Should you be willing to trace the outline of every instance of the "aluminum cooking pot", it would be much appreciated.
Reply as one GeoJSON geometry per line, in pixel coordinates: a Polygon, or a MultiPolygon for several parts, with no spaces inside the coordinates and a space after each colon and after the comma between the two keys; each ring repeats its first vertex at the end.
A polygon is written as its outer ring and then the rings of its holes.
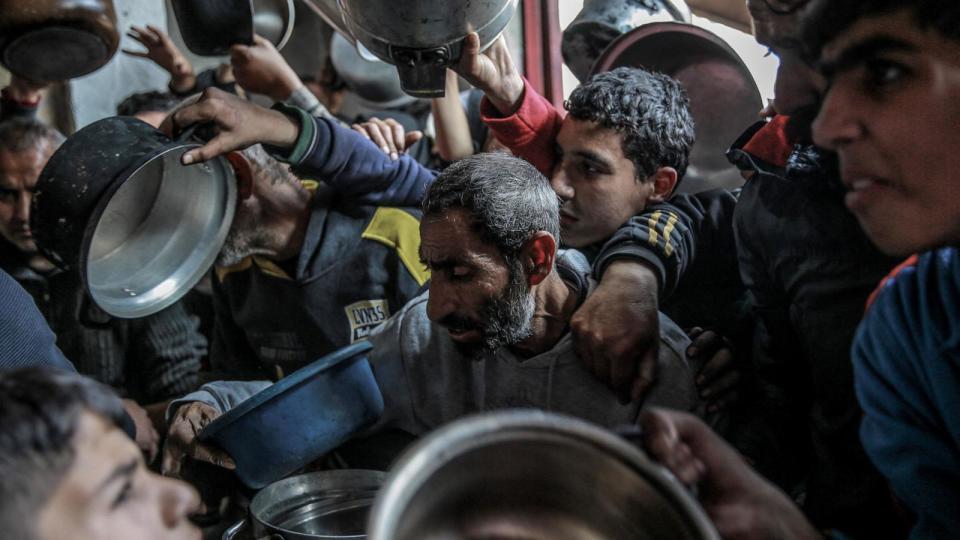
{"type": "Polygon", "coordinates": [[[691,12],[683,0],[642,0],[636,1],[614,0],[586,0],[581,11],[562,33],[562,55],[565,63],[580,81],[584,81],[589,77],[591,68],[598,57],[611,42],[625,33],[644,24],[663,21],[690,22],[692,18],[691,12]]]}
{"type": "Polygon", "coordinates": [[[365,538],[366,525],[374,498],[386,475],[382,472],[363,470],[335,470],[298,475],[273,483],[256,494],[249,505],[249,517],[228,528],[222,536],[223,540],[246,538],[278,540],[361,540],[365,538]]]}
{"type": "Polygon", "coordinates": [[[254,32],[272,42],[278,50],[282,49],[291,36],[295,21],[295,8],[292,0],[170,0],[184,42],[190,51],[201,56],[223,56],[229,54],[230,47],[235,44],[252,44],[254,32]]]}
{"type": "Polygon", "coordinates": [[[539,411],[513,410],[469,417],[434,432],[405,454],[391,472],[375,503],[368,531],[370,540],[510,539],[541,540],[718,540],[719,536],[696,501],[667,470],[649,460],[643,451],[620,437],[584,421],[539,411]]]}
{"type": "Polygon", "coordinates": [[[445,68],[459,59],[462,39],[471,31],[478,32],[482,48],[487,48],[503,32],[516,10],[517,0],[338,0],[345,25],[355,39],[383,61],[396,65],[404,91],[413,96],[424,98],[442,97],[444,93],[445,68]]]}
{"type": "Polygon", "coordinates": [[[0,62],[13,73],[34,81],[60,81],[91,73],[106,64],[116,52],[120,39],[117,29],[117,20],[112,0],[0,0],[0,62]]]}
{"type": "Polygon", "coordinates": [[[707,30],[688,24],[662,22],[644,25],[623,35],[608,46],[594,66],[591,74],[611,70],[621,66],[640,67],[669,75],[682,83],[689,97],[691,110],[695,123],[696,140],[690,156],[690,165],[684,178],[677,189],[681,192],[694,193],[715,188],[736,188],[744,183],[738,170],[727,161],[725,154],[731,143],[736,140],[745,127],[754,123],[762,106],[761,96],[751,73],[737,53],[721,38],[707,30]]]}
{"type": "Polygon", "coordinates": [[[179,159],[187,151],[200,146],[186,134],[175,141],[145,123],[130,117],[114,117],[98,121],[73,134],[51,157],[38,179],[31,215],[31,229],[43,254],[61,268],[78,270],[92,300],[108,314],[125,319],[150,315],[170,306],[197,284],[216,259],[231,224],[236,205],[236,184],[233,169],[223,157],[198,165],[182,166],[179,159]]]}

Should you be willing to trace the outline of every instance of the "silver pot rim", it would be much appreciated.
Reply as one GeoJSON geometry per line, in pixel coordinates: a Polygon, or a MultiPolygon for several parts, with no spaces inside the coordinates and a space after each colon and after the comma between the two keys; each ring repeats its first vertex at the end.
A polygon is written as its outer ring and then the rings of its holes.
{"type": "Polygon", "coordinates": [[[653,462],[636,446],[607,430],[576,418],[537,410],[518,409],[468,416],[437,430],[405,452],[391,470],[374,504],[368,527],[368,537],[372,540],[392,539],[392,531],[396,530],[403,511],[433,473],[457,456],[495,441],[509,440],[512,435],[540,433],[568,438],[594,447],[620,461],[659,489],[668,500],[689,520],[691,525],[706,540],[719,540],[719,536],[706,514],[682,484],[664,467],[653,462]]]}

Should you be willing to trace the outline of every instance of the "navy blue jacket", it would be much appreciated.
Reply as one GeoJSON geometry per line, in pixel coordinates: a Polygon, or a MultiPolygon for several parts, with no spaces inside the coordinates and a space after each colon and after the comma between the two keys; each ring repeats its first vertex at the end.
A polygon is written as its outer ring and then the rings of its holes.
{"type": "Polygon", "coordinates": [[[919,518],[910,536],[917,539],[951,539],[960,537],[960,378],[960,253],[954,248],[923,254],[915,265],[907,267],[886,282],[859,328],[853,347],[856,392],[864,411],[860,437],[869,456],[889,482],[897,495],[919,518]]]}
{"type": "Polygon", "coordinates": [[[11,370],[24,367],[46,366],[74,371],[74,367],[63,355],[57,346],[55,337],[30,295],[11,277],[0,269],[0,370],[11,370]]]}

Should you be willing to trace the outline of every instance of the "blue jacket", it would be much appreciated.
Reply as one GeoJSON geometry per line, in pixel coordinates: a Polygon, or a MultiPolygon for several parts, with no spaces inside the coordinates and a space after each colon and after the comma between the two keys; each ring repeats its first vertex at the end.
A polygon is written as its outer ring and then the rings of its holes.
{"type": "Polygon", "coordinates": [[[311,117],[294,108],[285,109],[301,117],[301,137],[289,156],[277,156],[292,164],[292,171],[301,178],[322,180],[313,195],[306,237],[298,259],[279,264],[261,257],[249,257],[231,267],[217,267],[213,283],[216,320],[211,357],[213,368],[228,377],[249,376],[279,378],[332,351],[362,339],[419,293],[430,275],[419,260],[419,210],[415,207],[435,174],[406,156],[394,161],[359,134],[329,119],[311,117]]]}
{"type": "Polygon", "coordinates": [[[886,281],[860,327],[853,346],[856,391],[865,414],[861,428],[861,437],[866,451],[883,475],[888,478],[895,493],[917,515],[918,521],[911,534],[916,539],[944,539],[960,537],[960,253],[954,248],[922,254],[915,265],[908,266],[886,281]]]}

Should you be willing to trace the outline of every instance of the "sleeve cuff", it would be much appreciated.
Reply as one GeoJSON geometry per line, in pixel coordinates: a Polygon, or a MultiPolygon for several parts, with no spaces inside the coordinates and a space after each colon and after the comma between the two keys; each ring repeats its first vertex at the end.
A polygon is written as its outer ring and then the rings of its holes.
{"type": "Polygon", "coordinates": [[[319,100],[306,86],[301,85],[291,93],[291,94],[284,102],[287,106],[295,107],[306,111],[313,116],[322,116],[332,118],[332,116],[325,106],[319,100]]]}
{"type": "Polygon", "coordinates": [[[303,109],[281,103],[277,103],[271,108],[300,121],[300,133],[292,149],[288,150],[266,145],[266,150],[277,159],[295,166],[299,165],[310,152],[314,145],[317,131],[313,116],[303,109]]]}
{"type": "Polygon", "coordinates": [[[659,257],[649,250],[633,245],[624,245],[608,251],[604,251],[594,262],[594,275],[597,280],[601,280],[604,273],[610,265],[612,263],[618,260],[631,260],[636,262],[643,263],[650,267],[656,276],[658,283],[658,288],[661,296],[665,295],[666,283],[666,269],[659,257]]]}

